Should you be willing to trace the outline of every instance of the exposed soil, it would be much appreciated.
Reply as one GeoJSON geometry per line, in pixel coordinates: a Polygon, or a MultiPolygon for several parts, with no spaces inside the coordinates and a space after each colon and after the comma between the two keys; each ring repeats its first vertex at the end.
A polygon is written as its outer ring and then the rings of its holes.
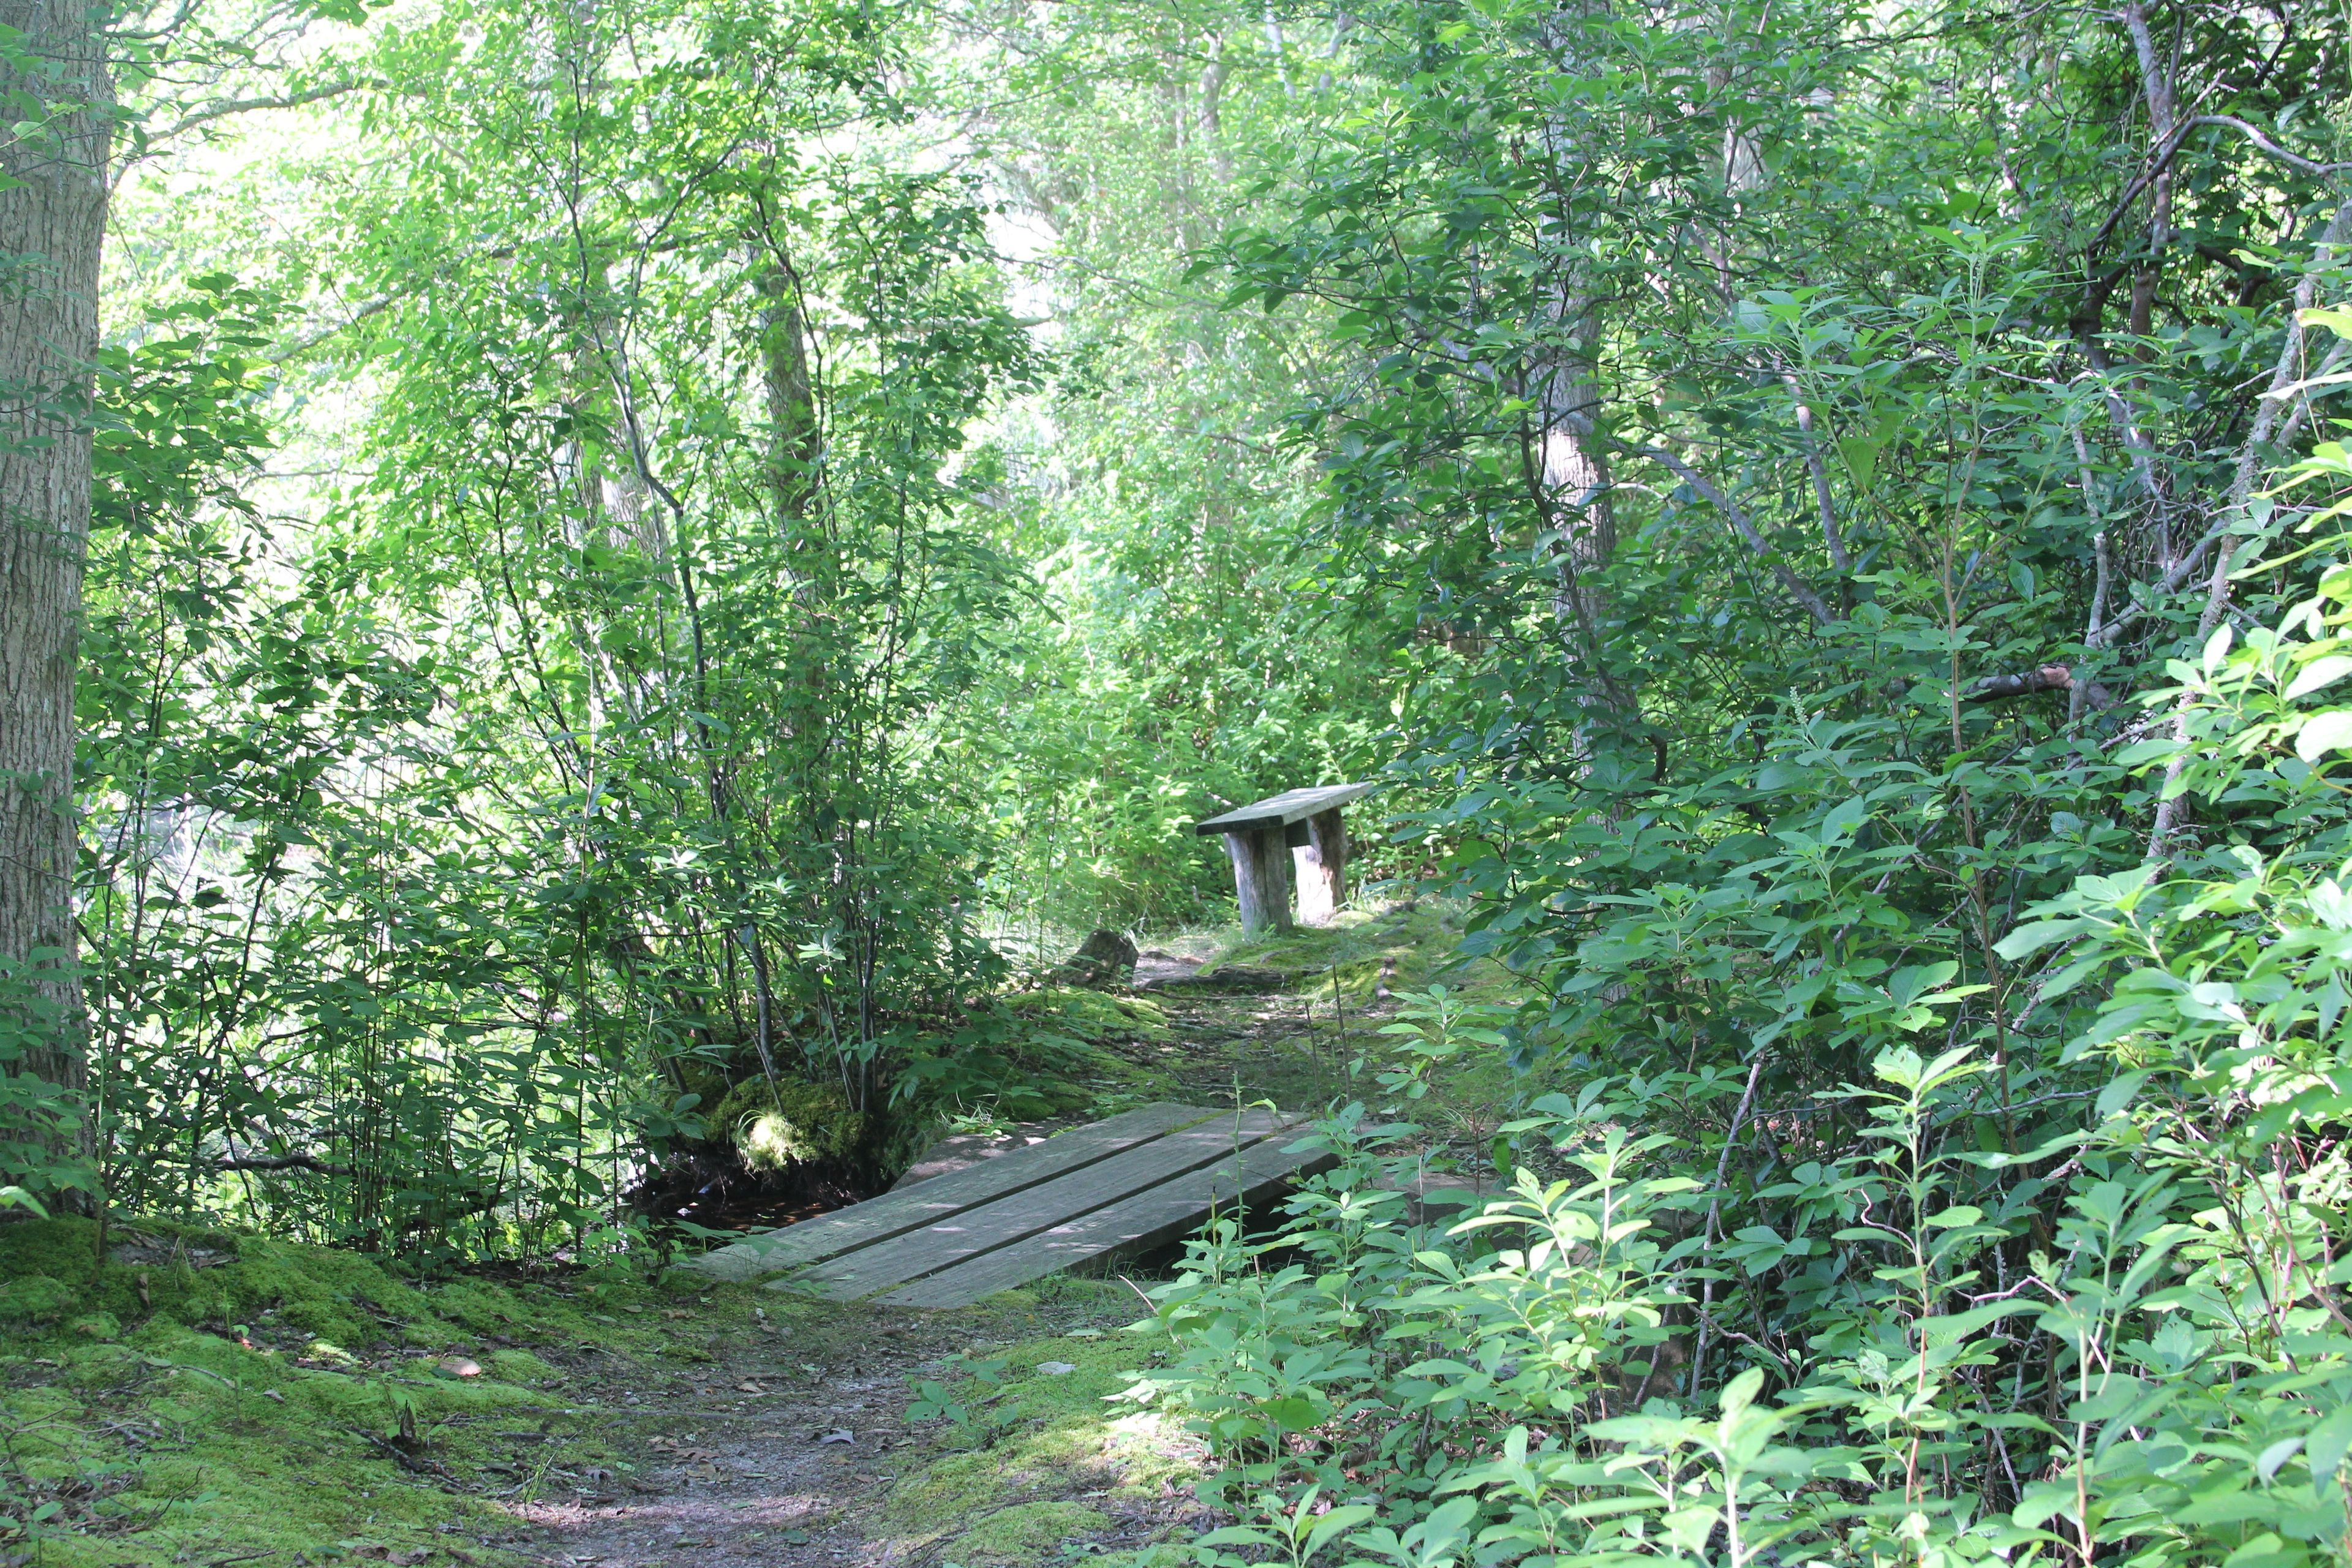
{"type": "MultiPolygon", "coordinates": [[[[550,1357],[575,1376],[566,1394],[612,1426],[611,1442],[637,1457],[635,1475],[584,1474],[509,1508],[534,1533],[509,1547],[558,1568],[677,1568],[692,1563],[751,1568],[844,1564],[887,1568],[927,1563],[948,1537],[877,1529],[889,1484],[929,1455],[937,1431],[910,1429],[904,1420],[913,1376],[952,1352],[991,1350],[999,1340],[972,1338],[976,1326],[1009,1340],[1113,1326],[1136,1315],[1078,1304],[986,1316],[847,1307],[756,1332],[711,1335],[709,1363],[681,1373],[621,1366],[591,1349],[550,1357]]],[[[1199,1506],[1179,1492],[1155,1505],[1123,1504],[1097,1542],[1105,1550],[1141,1543],[1199,1506]]],[[[1090,1477],[1071,1476],[1066,1491],[1030,1489],[1004,1499],[1008,1505],[1088,1496],[1090,1477]]]]}
{"type": "Polygon", "coordinates": [[[843,1161],[796,1163],[782,1171],[762,1172],[748,1169],[731,1148],[717,1143],[691,1146],[677,1152],[626,1197],[638,1211],[665,1219],[679,1219],[710,1229],[764,1232],[861,1201],[879,1191],[868,1173],[843,1161]]]}

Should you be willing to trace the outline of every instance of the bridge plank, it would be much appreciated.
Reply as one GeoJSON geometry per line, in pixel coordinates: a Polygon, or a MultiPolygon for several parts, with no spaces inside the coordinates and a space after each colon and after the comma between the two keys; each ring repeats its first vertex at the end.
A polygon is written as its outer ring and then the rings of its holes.
{"type": "Polygon", "coordinates": [[[855,1299],[917,1279],[1008,1245],[1212,1163],[1285,1129],[1281,1118],[1262,1110],[1216,1116],[1215,1120],[1167,1133],[1112,1159],[1099,1161],[985,1204],[964,1208],[882,1242],[834,1257],[769,1286],[772,1289],[810,1289],[836,1300],[855,1299]]]}
{"type": "Polygon", "coordinates": [[[1272,1202],[1292,1178],[1329,1168],[1337,1157],[1326,1150],[1290,1152],[1293,1137],[1276,1134],[1204,1166],[910,1283],[882,1298],[887,1304],[929,1308],[959,1307],[1055,1272],[1085,1265],[1099,1265],[1150,1251],[1182,1237],[1203,1222],[1213,1207],[1257,1207],[1272,1202]]]}
{"type": "Polygon", "coordinates": [[[764,1273],[812,1264],[883,1243],[955,1214],[1071,1174],[1220,1114],[1214,1109],[1159,1102],[1083,1127],[857,1205],[719,1248],[694,1260],[690,1266],[727,1280],[747,1280],[764,1273]]]}

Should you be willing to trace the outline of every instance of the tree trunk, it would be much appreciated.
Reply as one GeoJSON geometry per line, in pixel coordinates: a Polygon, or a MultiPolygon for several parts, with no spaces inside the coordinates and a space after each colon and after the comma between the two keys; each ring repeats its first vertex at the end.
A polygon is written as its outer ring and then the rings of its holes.
{"type": "MultiPolygon", "coordinates": [[[[1546,523],[1556,531],[1554,614],[1590,667],[1595,701],[1622,713],[1633,709],[1632,698],[1609,670],[1600,649],[1598,574],[1612,560],[1617,541],[1609,462],[1598,437],[1603,398],[1599,363],[1602,321],[1586,262],[1574,247],[1579,223],[1574,185],[1581,164],[1570,126],[1557,120],[1546,128],[1543,145],[1557,227],[1549,279],[1536,324],[1539,342],[1528,370],[1528,395],[1535,407],[1533,478],[1546,523]]],[[[1586,41],[1581,33],[1585,18],[1606,14],[1597,2],[1556,14],[1543,24],[1543,42],[1564,72],[1573,72],[1586,41]]]]}
{"type": "Polygon", "coordinates": [[[0,168],[11,188],[0,192],[0,965],[36,971],[37,1041],[21,1066],[47,1081],[79,1091],[84,1080],[82,996],[72,968],[74,684],[92,484],[90,402],[98,327],[99,258],[107,207],[111,89],[91,8],[74,0],[0,0],[0,22],[19,34],[16,47],[48,68],[36,74],[0,62],[0,81],[14,100],[57,105],[38,130],[20,130],[0,148],[0,168]]]}
{"type": "Polygon", "coordinates": [[[816,493],[816,473],[821,452],[819,421],[809,358],[806,330],[795,279],[780,264],[764,274],[761,289],[767,302],[762,317],[763,379],[772,432],[770,452],[771,483],[779,522],[807,520],[816,493]]]}

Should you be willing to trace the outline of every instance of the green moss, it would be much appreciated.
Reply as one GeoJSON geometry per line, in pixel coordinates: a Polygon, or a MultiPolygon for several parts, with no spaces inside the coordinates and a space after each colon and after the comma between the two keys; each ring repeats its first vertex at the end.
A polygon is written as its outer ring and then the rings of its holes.
{"type": "Polygon", "coordinates": [[[53,1321],[65,1314],[79,1300],[76,1292],[58,1279],[44,1274],[27,1274],[0,1282],[0,1322],[13,1325],[53,1321]]]}
{"type": "MultiPolygon", "coordinates": [[[[936,1554],[940,1560],[968,1563],[1040,1561],[1035,1552],[1021,1556],[1027,1519],[1060,1518],[1048,1545],[1104,1527],[1042,1510],[1073,1507],[1055,1500],[1076,1489],[1115,1496],[1157,1496],[1164,1486],[1188,1481],[1201,1470],[1198,1444],[1159,1416],[1108,1399],[1132,1384],[1130,1370],[1145,1361],[1160,1334],[1155,1323],[1142,1331],[1078,1334],[1026,1342],[1002,1352],[1001,1393],[973,1378],[957,1389],[975,1415],[965,1428],[942,1426],[927,1462],[901,1476],[887,1496],[878,1522],[885,1533],[902,1541],[949,1541],[936,1554]],[[1047,1364],[1071,1368],[1067,1372],[1045,1373],[1047,1364]],[[1024,1492],[1045,1495],[1023,1501],[1024,1492]]],[[[1029,1293],[1003,1292],[982,1305],[985,1311],[1019,1311],[1029,1293]]]]}
{"type": "Polygon", "coordinates": [[[112,1313],[100,1311],[82,1315],[74,1319],[68,1326],[69,1331],[93,1340],[110,1341],[119,1337],[121,1332],[121,1323],[112,1313]]]}
{"type": "MultiPolygon", "coordinates": [[[[660,1298],[630,1273],[516,1288],[467,1279],[423,1287],[360,1255],[142,1222],[113,1232],[128,1260],[92,1272],[96,1238],[89,1221],[19,1222],[0,1233],[16,1296],[71,1313],[71,1321],[29,1321],[0,1336],[0,1425],[23,1435],[16,1456],[34,1491],[54,1484],[70,1502],[41,1542],[39,1562],[61,1568],[158,1568],[175,1562],[310,1554],[376,1546],[395,1553],[448,1545],[452,1530],[484,1565],[518,1561],[479,1544],[480,1536],[512,1533],[515,1517],[484,1495],[514,1487],[515,1463],[616,1467],[625,1462],[599,1414],[549,1404],[541,1392],[565,1375],[530,1349],[481,1347],[488,1333],[559,1345],[591,1338],[625,1365],[681,1331],[651,1309],[660,1298]],[[404,1412],[451,1482],[436,1483],[404,1470],[380,1442],[400,1428],[404,1412]],[[483,1374],[450,1377],[402,1344],[465,1345],[483,1374]]],[[[731,1298],[717,1313],[751,1311],[731,1298]]]]}
{"type": "Polygon", "coordinates": [[[483,1362],[486,1373],[500,1381],[527,1385],[535,1385],[557,1380],[561,1375],[552,1365],[526,1351],[509,1348],[492,1352],[483,1362]]]}
{"type": "Polygon", "coordinates": [[[1002,1509],[957,1539],[946,1555],[975,1568],[984,1565],[1024,1565],[1054,1560],[1061,1544],[1108,1528],[1108,1518],[1096,1509],[1074,1502],[1042,1501],[1002,1509]]]}
{"type": "Polygon", "coordinates": [[[1084,989],[1049,988],[1008,997],[1007,1007],[1017,1015],[1043,1022],[1097,1047],[1124,1040],[1157,1040],[1169,1033],[1169,1014],[1158,1002],[1147,998],[1121,996],[1084,989]]]}
{"type": "Polygon", "coordinates": [[[852,1110],[839,1085],[785,1079],[772,1087],[763,1078],[751,1079],[732,1089],[711,1113],[711,1126],[730,1141],[746,1165],[754,1170],[776,1171],[792,1163],[846,1159],[862,1150],[872,1130],[865,1114],[852,1110]]]}

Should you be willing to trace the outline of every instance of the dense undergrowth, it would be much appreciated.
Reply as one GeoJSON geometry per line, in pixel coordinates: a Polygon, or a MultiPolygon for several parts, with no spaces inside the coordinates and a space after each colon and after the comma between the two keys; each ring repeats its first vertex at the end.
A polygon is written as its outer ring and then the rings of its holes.
{"type": "Polygon", "coordinates": [[[1846,930],[1871,921],[1865,889],[1921,853],[1864,793],[1741,867],[1717,899],[1621,896],[1535,1002],[1416,1010],[1388,1085],[1406,1112],[1429,1085],[1421,1065],[1510,1044],[1552,1085],[1503,1131],[1514,1190],[1435,1245],[1403,1222],[1415,1161],[1399,1163],[1355,1105],[1319,1133],[1349,1156],[1271,1237],[1223,1225],[1196,1245],[1182,1280],[1156,1293],[1182,1353],[1130,1395],[1185,1415],[1223,1461],[1216,1494],[1240,1519],[1196,1544],[1201,1562],[1399,1563],[1846,1562],[2300,1564],[2340,1557],[2352,1430],[2352,1322],[2342,1307],[2347,1084],[2345,805],[2327,766],[2352,726],[2334,686],[2351,671],[2352,576],[2338,567],[2273,627],[2216,634],[2152,700],[2181,720],[2134,756],[2227,821],[2235,842],[2190,865],[2082,876],[2023,914],[1997,952],[2018,969],[2002,981],[1961,987],[1953,963],[1894,970],[1821,937],[1776,949],[1816,890],[1846,930]],[[1717,986],[1720,1008],[1680,1017],[1774,1016],[1785,983],[1836,997],[1758,1030],[1744,1073],[1672,1040],[1674,986],[1717,986]],[[1969,1028],[1962,1003],[2011,985],[2009,1008],[1969,1028]],[[1789,1066],[1787,1030],[1827,1026],[1823,1039],[1789,1066]]]}
{"type": "MultiPolygon", "coordinates": [[[[125,54],[119,107],[54,106],[123,132],[115,164],[105,348],[37,439],[0,443],[0,492],[73,497],[32,670],[55,752],[0,780],[26,844],[1,870],[0,1000],[0,1202],[66,1215],[0,1226],[19,1529],[96,1533],[143,1506],[154,1542],[261,1503],[290,1417],[373,1478],[428,1415],[457,1454],[512,1409],[604,1463],[555,1413],[562,1335],[613,1339],[640,1370],[698,1350],[635,1328],[677,1248],[877,1188],[940,1129],[1088,1116],[1160,1097],[1317,1112],[1349,1158],[1268,1232],[1212,1226],[1124,1365],[1142,1415],[1193,1424],[1224,1520],[1161,1555],[1310,1565],[2297,1568],[2343,1555],[2352,1426],[2350,708],[2352,29],[2341,11],[2263,0],[2006,7],[1963,0],[1423,0],[986,3],[424,0],[384,7],[174,0],[85,43],[125,54]],[[1217,947],[1229,872],[1194,823],[1263,793],[1377,778],[1350,821],[1364,900],[1331,930],[1217,947]],[[1262,974],[1214,1006],[1069,990],[1061,955],[1097,924],[1262,974]],[[1466,1226],[1429,1223],[1431,1177],[1517,1184],[1466,1226]],[[528,1263],[576,1283],[501,1286],[468,1270],[528,1263]],[[89,470],[16,484],[89,437],[89,470]]],[[[957,1460],[888,1505],[921,1552],[1034,1557],[1112,1510],[1063,1482],[1118,1415],[1081,1418],[1127,1342],[1106,1339],[1017,1399],[969,1359],[918,1399],[957,1460]],[[967,1494],[1006,1453],[1061,1479],[983,1521],[967,1494]]],[[[410,1524],[372,1479],[296,1500],[307,1531],[410,1524]]]]}

